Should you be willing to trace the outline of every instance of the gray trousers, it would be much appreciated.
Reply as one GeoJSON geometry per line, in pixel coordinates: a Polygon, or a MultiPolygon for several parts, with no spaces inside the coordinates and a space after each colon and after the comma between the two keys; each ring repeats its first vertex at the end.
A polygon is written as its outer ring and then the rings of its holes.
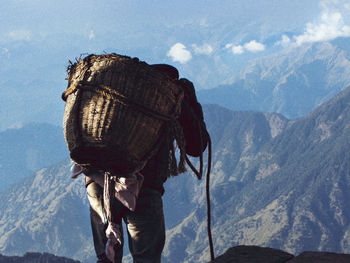
{"type": "MultiPolygon", "coordinates": [[[[128,210],[123,217],[126,226],[128,237],[129,249],[135,263],[156,263],[161,262],[161,254],[164,247],[165,239],[165,228],[161,193],[155,190],[145,188],[141,190],[134,213],[128,210]]],[[[87,192],[90,205],[90,217],[95,250],[97,256],[100,262],[109,262],[105,257],[105,245],[107,241],[105,231],[107,226],[105,218],[103,214],[103,188],[94,182],[87,185],[87,192]]],[[[123,249],[119,249],[116,253],[115,263],[122,263],[123,249]]]]}

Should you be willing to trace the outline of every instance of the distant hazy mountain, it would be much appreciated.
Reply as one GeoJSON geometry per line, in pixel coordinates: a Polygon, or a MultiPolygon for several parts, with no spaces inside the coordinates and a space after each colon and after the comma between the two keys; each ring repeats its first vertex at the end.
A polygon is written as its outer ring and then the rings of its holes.
{"type": "Polygon", "coordinates": [[[55,166],[41,170],[33,176],[28,177],[20,183],[1,193],[0,196],[0,210],[2,211],[0,217],[0,253],[7,255],[23,255],[26,251],[43,252],[48,252],[60,256],[64,256],[76,259],[86,259],[93,254],[93,247],[89,219],[89,214],[84,183],[81,178],[76,180],[71,179],[69,173],[70,161],[65,161],[55,166]]]}
{"type": "Polygon", "coordinates": [[[47,124],[32,124],[19,128],[9,129],[0,133],[0,190],[6,189],[10,185],[42,168],[49,166],[58,162],[69,156],[67,148],[65,145],[62,128],[47,124]]]}
{"type": "MultiPolygon", "coordinates": [[[[350,137],[350,87],[320,106],[305,117],[295,120],[289,120],[281,115],[255,112],[235,112],[213,105],[204,106],[207,125],[213,140],[213,168],[211,180],[213,233],[216,256],[236,245],[256,245],[273,247],[297,254],[306,250],[318,250],[349,253],[350,214],[348,207],[350,179],[349,167],[350,137]]],[[[69,178],[69,161],[40,171],[0,195],[0,254],[22,254],[26,251],[48,252],[93,263],[93,252],[85,190],[81,179],[75,181],[69,178]]],[[[206,217],[204,181],[198,182],[194,175],[187,174],[167,180],[164,198],[164,206],[168,230],[163,262],[208,262],[209,258],[206,225],[206,217]]]]}
{"type": "Polygon", "coordinates": [[[290,118],[302,117],[323,102],[332,97],[350,84],[350,52],[349,48],[350,38],[332,43],[321,43],[294,48],[287,49],[271,55],[255,60],[242,72],[240,76],[231,80],[232,84],[226,85],[213,89],[200,91],[198,95],[202,103],[215,103],[234,110],[253,110],[267,112],[278,112],[290,118]]]}

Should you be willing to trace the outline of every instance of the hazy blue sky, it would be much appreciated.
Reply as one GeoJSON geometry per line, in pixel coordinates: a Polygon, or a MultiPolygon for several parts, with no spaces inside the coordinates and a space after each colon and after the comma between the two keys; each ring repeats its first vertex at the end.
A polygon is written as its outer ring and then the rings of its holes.
{"type": "Polygon", "coordinates": [[[47,112],[54,112],[52,119],[55,123],[60,121],[63,104],[57,99],[65,88],[66,67],[69,59],[73,60],[81,54],[111,52],[137,57],[149,63],[168,63],[178,67],[181,77],[186,77],[194,82],[196,89],[204,89],[216,87],[238,74],[246,65],[248,61],[292,47],[297,47],[309,43],[332,40],[337,37],[350,37],[350,0],[192,0],[165,0],[161,1],[151,0],[74,0],[0,0],[0,111],[2,122],[0,130],[12,123],[32,120],[47,121],[47,112]],[[40,97],[46,97],[44,102],[40,97]]]}
{"type": "Polygon", "coordinates": [[[177,1],[105,0],[98,1],[82,0],[71,1],[65,0],[58,1],[42,0],[2,0],[0,12],[0,43],[2,47],[2,52],[6,52],[6,45],[18,41],[27,41],[31,43],[50,43],[50,39],[57,43],[51,43],[52,47],[59,46],[57,42],[77,44],[81,47],[81,51],[102,50],[113,47],[127,52],[139,48],[152,49],[156,46],[160,48],[163,53],[159,57],[168,55],[175,62],[186,63],[196,54],[212,55],[219,49],[226,48],[228,52],[237,55],[246,52],[260,52],[272,44],[288,45],[292,43],[301,44],[306,42],[326,40],[340,36],[349,36],[350,15],[350,2],[346,0],[282,0],[188,1],[181,0],[177,1]],[[276,38],[274,43],[265,43],[271,35],[276,38]],[[172,52],[168,53],[173,48],[172,52]]]}
{"type": "Polygon", "coordinates": [[[130,52],[150,58],[161,59],[183,64],[189,62],[195,55],[205,55],[210,56],[224,50],[230,55],[239,55],[247,52],[258,53],[276,45],[287,46],[293,44],[299,45],[309,42],[328,40],[341,36],[350,36],[350,0],[234,0],[208,1],[210,0],[178,1],[105,0],[96,1],[86,0],[69,1],[65,0],[1,0],[0,19],[0,45],[2,54],[10,52],[11,46],[14,42],[26,41],[30,45],[45,45],[52,48],[73,47],[75,52],[99,52],[112,49],[126,53],[130,52]]]}

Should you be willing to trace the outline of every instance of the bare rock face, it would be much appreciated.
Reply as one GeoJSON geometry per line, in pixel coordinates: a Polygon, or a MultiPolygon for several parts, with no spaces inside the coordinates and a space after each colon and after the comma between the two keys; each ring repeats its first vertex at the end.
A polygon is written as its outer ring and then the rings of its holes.
{"type": "Polygon", "coordinates": [[[289,263],[346,263],[350,262],[350,255],[348,254],[341,254],[325,252],[311,252],[307,251],[300,254],[300,255],[289,261],[286,262],[289,263]]]}
{"type": "Polygon", "coordinates": [[[210,263],[230,263],[228,262],[243,263],[284,263],[293,258],[293,255],[280,250],[255,246],[237,246],[229,249],[222,255],[218,257],[210,263]]]}
{"type": "Polygon", "coordinates": [[[314,252],[306,251],[295,257],[293,255],[280,250],[270,248],[254,246],[238,246],[228,249],[226,252],[209,263],[233,263],[231,262],[240,263],[346,263],[350,262],[350,254],[341,254],[325,252],[314,252]]]}

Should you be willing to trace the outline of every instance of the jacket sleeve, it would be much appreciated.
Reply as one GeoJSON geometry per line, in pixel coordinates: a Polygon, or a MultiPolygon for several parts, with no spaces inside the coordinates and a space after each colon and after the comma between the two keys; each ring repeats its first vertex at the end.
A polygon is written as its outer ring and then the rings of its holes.
{"type": "Polygon", "coordinates": [[[208,141],[208,134],[204,120],[202,108],[198,102],[196,97],[195,90],[193,84],[189,80],[185,79],[181,79],[177,81],[179,85],[183,87],[184,91],[184,97],[181,108],[181,113],[179,117],[179,121],[183,129],[185,139],[186,143],[186,153],[192,156],[197,157],[206,149],[208,141]]]}

